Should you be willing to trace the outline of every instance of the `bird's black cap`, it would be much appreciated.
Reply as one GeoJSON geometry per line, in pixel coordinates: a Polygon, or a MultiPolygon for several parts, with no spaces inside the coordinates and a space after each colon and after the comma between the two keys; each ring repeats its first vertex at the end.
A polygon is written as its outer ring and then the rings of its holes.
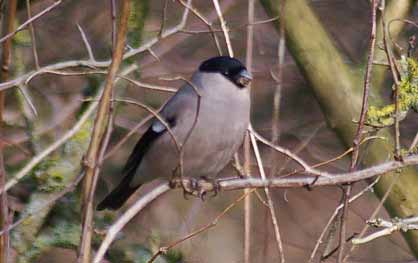
{"type": "Polygon", "coordinates": [[[205,61],[200,65],[199,69],[201,72],[220,73],[241,87],[246,86],[236,81],[244,75],[251,80],[251,75],[247,71],[246,67],[237,59],[227,56],[218,56],[209,59],[205,61]]]}

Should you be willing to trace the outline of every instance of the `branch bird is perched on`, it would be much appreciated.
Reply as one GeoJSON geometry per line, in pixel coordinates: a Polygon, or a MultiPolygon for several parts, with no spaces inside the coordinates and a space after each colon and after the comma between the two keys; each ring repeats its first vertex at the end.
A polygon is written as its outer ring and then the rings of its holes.
{"type": "Polygon", "coordinates": [[[98,205],[97,210],[120,208],[131,195],[143,184],[160,177],[170,179],[179,164],[179,153],[172,135],[173,135],[180,146],[185,142],[183,153],[183,176],[188,177],[202,177],[213,178],[226,166],[241,145],[250,120],[250,95],[247,87],[252,78],[250,74],[239,60],[226,56],[211,58],[203,62],[197,71],[193,74],[191,82],[179,89],[175,95],[171,97],[162,109],[160,115],[170,127],[171,135],[166,126],[158,119],[154,118],[151,125],[136,145],[129,158],[123,170],[121,183],[98,205]]]}

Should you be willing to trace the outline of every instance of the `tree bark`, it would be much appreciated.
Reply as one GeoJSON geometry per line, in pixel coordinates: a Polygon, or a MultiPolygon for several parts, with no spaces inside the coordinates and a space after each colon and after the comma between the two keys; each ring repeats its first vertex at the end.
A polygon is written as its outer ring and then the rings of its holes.
{"type": "MultiPolygon", "coordinates": [[[[335,130],[340,139],[350,148],[352,144],[356,129],[356,125],[352,120],[358,120],[361,107],[361,98],[362,78],[354,74],[354,69],[345,64],[339,51],[317,17],[312,10],[306,0],[286,1],[283,20],[286,24],[286,35],[288,48],[314,92],[330,127],[335,130]]],[[[406,217],[418,214],[418,171],[412,167],[402,169],[401,174],[385,203],[385,207],[393,217],[406,217]]],[[[394,142],[393,137],[387,129],[383,129],[377,134],[387,138],[387,140],[374,140],[367,149],[363,149],[363,155],[362,166],[369,166],[393,159],[394,142]]],[[[380,197],[384,195],[390,184],[395,172],[383,176],[375,188],[376,194],[380,197]]],[[[414,254],[418,257],[418,231],[408,231],[405,235],[407,241],[414,254]]],[[[278,9],[280,0],[260,0],[264,7],[271,16],[279,15],[278,9]]],[[[373,87],[370,96],[370,105],[379,104],[383,100],[379,93],[380,87],[373,87]]],[[[399,15],[399,13],[387,11],[387,20],[390,15],[399,15]]],[[[388,6],[393,6],[399,1],[391,1],[388,6]]],[[[381,72],[378,78],[385,78],[381,72]]],[[[411,7],[413,1],[407,1],[411,7]]],[[[275,28],[279,30],[278,21],[275,28]]]]}

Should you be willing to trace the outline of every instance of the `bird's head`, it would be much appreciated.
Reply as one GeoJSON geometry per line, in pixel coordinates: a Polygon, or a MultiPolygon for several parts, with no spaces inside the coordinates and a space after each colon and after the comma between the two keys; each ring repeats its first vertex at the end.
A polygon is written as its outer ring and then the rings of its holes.
{"type": "Polygon", "coordinates": [[[247,71],[246,67],[237,59],[227,56],[218,56],[209,59],[205,61],[200,65],[199,70],[202,72],[215,73],[219,73],[235,84],[240,88],[244,88],[248,86],[251,82],[252,78],[251,74],[247,71]]]}

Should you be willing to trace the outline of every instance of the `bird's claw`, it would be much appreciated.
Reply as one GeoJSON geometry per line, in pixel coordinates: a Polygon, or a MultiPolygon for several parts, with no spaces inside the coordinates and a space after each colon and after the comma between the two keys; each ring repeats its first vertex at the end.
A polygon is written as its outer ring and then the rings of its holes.
{"type": "Polygon", "coordinates": [[[199,198],[203,201],[205,201],[207,196],[208,190],[209,188],[210,190],[208,191],[213,191],[213,195],[211,196],[215,196],[219,193],[220,187],[217,181],[218,180],[211,179],[203,176],[199,178],[189,178],[189,180],[171,180],[170,183],[170,187],[174,188],[182,186],[183,190],[183,194],[185,199],[188,199],[189,196],[194,196],[199,198]],[[206,183],[210,183],[213,187],[208,187],[206,183]]]}

